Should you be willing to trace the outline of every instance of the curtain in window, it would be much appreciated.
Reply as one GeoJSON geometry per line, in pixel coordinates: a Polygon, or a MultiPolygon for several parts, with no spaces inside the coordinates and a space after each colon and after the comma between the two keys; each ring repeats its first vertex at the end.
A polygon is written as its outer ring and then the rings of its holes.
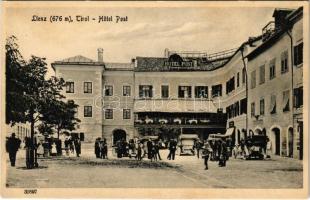
{"type": "Polygon", "coordinates": [[[270,112],[271,114],[276,113],[276,96],[274,95],[271,96],[270,108],[270,112]]]}
{"type": "Polygon", "coordinates": [[[288,111],[289,109],[289,91],[284,91],[283,94],[283,111],[288,111]]]}

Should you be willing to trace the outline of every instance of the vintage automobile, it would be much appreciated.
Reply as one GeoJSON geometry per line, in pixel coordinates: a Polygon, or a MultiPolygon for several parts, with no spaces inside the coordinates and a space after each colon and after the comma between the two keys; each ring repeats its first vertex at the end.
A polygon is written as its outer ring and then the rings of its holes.
{"type": "Polygon", "coordinates": [[[195,141],[199,139],[197,134],[181,134],[178,139],[178,145],[179,149],[178,150],[179,155],[195,155],[194,147],[195,143],[195,141]]]}
{"type": "Polygon", "coordinates": [[[268,137],[265,135],[252,135],[252,136],[247,138],[245,141],[245,158],[248,159],[264,159],[264,153],[265,155],[264,149],[266,146],[268,141],[268,137]]]}

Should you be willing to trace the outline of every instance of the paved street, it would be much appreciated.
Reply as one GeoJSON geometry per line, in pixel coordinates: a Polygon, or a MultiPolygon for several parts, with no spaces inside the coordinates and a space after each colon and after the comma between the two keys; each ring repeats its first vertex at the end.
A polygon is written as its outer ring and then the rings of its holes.
{"type": "Polygon", "coordinates": [[[40,169],[35,169],[29,170],[25,169],[24,153],[22,150],[18,152],[17,168],[11,168],[7,159],[8,172],[7,183],[8,187],[42,188],[47,187],[98,187],[114,188],[117,187],[151,187],[164,188],[168,187],[177,188],[187,188],[191,187],[204,188],[296,188],[302,187],[302,162],[294,159],[278,157],[273,157],[269,160],[253,160],[249,161],[230,158],[225,168],[218,167],[217,162],[210,162],[209,170],[204,170],[203,160],[193,156],[176,156],[176,160],[170,161],[166,159],[168,152],[167,150],[161,150],[163,161],[151,162],[145,158],[142,162],[127,158],[118,159],[109,154],[109,160],[96,159],[93,153],[92,145],[87,145],[83,144],[82,155],[79,159],[72,155],[71,157],[45,158],[39,160],[40,169]]]}

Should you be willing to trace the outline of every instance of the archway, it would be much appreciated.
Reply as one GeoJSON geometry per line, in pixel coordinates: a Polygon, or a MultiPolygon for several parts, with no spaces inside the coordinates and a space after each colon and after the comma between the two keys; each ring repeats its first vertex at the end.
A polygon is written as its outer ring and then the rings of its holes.
{"type": "Polygon", "coordinates": [[[262,135],[262,129],[259,127],[257,127],[254,132],[255,135],[262,135]]]}
{"type": "Polygon", "coordinates": [[[293,157],[294,141],[293,129],[291,126],[288,130],[288,154],[289,152],[288,156],[290,157],[293,157]]]}
{"type": "Polygon", "coordinates": [[[272,129],[273,135],[273,144],[274,148],[273,153],[276,155],[280,155],[280,129],[278,128],[274,128],[272,129]]]}
{"type": "Polygon", "coordinates": [[[126,140],[126,132],[124,130],[120,129],[117,129],[113,131],[113,145],[115,145],[117,141],[124,140],[126,140]]]}

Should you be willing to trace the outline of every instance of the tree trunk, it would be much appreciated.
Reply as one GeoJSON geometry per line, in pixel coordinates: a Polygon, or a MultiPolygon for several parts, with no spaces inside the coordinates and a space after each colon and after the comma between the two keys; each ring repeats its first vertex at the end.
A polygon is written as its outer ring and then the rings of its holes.
{"type": "Polygon", "coordinates": [[[59,140],[60,131],[60,127],[58,125],[57,130],[57,137],[59,140]]]}

